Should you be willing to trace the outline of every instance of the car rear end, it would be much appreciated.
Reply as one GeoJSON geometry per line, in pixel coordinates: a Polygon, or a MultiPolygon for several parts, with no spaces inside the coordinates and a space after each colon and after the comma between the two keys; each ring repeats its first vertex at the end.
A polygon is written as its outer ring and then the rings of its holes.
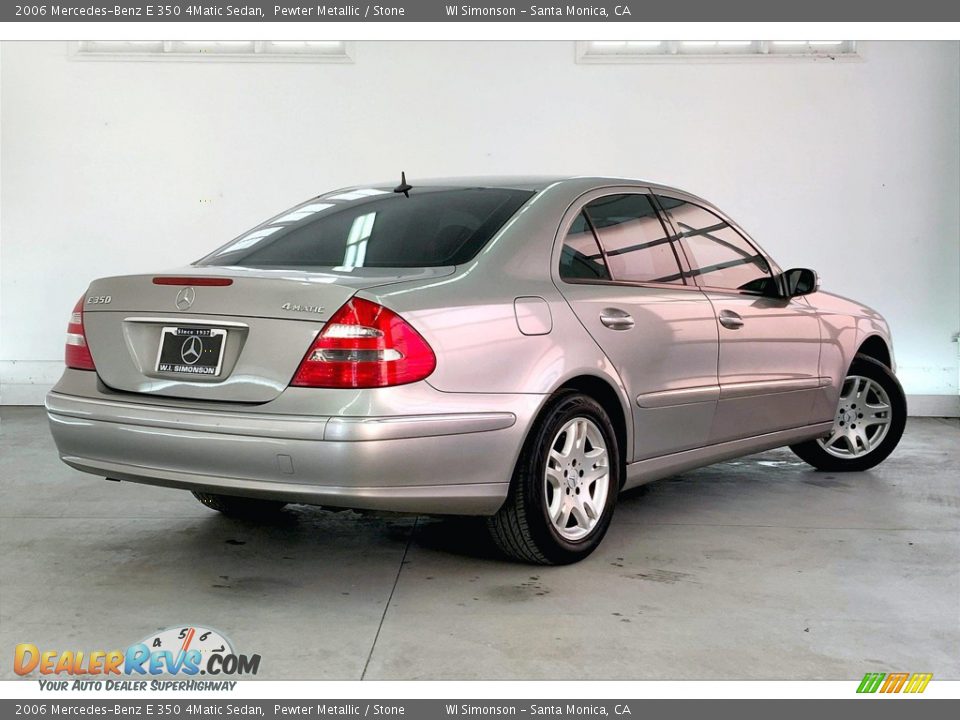
{"type": "Polygon", "coordinates": [[[95,280],[72,313],[67,330],[65,374],[46,399],[51,428],[62,459],[73,467],[102,477],[220,494],[337,506],[431,513],[490,514],[502,503],[527,424],[536,410],[538,397],[439,391],[430,382],[442,343],[437,324],[420,329],[382,303],[382,288],[410,290],[452,279],[534,193],[509,188],[416,188],[407,197],[382,188],[364,188],[322,196],[267,221],[191,267],[169,272],[95,280]]]}

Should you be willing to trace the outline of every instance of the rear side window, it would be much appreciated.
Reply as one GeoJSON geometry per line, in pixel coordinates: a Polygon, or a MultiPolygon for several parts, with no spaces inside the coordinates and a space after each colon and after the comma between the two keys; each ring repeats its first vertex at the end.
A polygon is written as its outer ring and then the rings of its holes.
{"type": "Polygon", "coordinates": [[[565,239],[561,254],[560,267],[560,275],[562,279],[577,280],[611,280],[610,275],[595,236],[582,211],[574,221],[565,239]]]}
{"type": "Polygon", "coordinates": [[[680,241],[691,265],[691,271],[698,279],[698,284],[709,287],[761,293],[765,292],[773,281],[768,263],[758,250],[727,222],[715,214],[701,207],[685,201],[669,198],[659,198],[677,229],[680,241]]]}
{"type": "Polygon", "coordinates": [[[597,198],[584,208],[596,231],[612,276],[617,281],[653,283],[684,284],[683,277],[673,244],[656,211],[650,197],[642,194],[620,194],[597,198]]]}
{"type": "Polygon", "coordinates": [[[361,267],[431,267],[461,264],[473,258],[534,193],[530,191],[500,188],[413,188],[407,197],[388,188],[365,188],[320,196],[271,219],[198,262],[203,265],[254,267],[329,267],[349,269],[361,267]]]}

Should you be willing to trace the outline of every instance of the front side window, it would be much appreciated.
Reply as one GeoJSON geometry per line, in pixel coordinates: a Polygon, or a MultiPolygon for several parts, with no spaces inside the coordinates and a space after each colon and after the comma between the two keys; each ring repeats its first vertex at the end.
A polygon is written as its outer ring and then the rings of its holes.
{"type": "Polygon", "coordinates": [[[534,193],[530,191],[502,188],[448,188],[426,187],[410,189],[409,198],[388,188],[366,188],[330,193],[315,198],[273,218],[201,260],[198,265],[280,268],[329,267],[344,269],[367,267],[387,268],[432,267],[462,264],[473,258],[534,193]]]}
{"type": "Polygon", "coordinates": [[[642,194],[619,194],[599,198],[589,203],[585,209],[595,228],[607,260],[610,272],[614,280],[627,282],[683,284],[683,277],[673,244],[660,219],[650,197],[642,194]]]}
{"type": "Polygon", "coordinates": [[[605,261],[594,234],[583,212],[575,218],[565,239],[561,253],[560,268],[560,275],[563,280],[611,280],[605,261]]]}
{"type": "Polygon", "coordinates": [[[760,293],[768,291],[773,280],[767,260],[747,240],[726,221],[708,210],[688,202],[672,198],[658,197],[659,201],[667,212],[678,231],[679,239],[691,266],[691,274],[696,276],[699,284],[708,287],[760,293]]]}

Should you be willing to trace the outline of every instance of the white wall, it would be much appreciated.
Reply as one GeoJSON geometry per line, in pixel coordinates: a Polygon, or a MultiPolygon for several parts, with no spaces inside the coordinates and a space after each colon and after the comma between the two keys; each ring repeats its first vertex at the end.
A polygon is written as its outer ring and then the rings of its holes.
{"type": "Polygon", "coordinates": [[[36,403],[59,374],[66,317],[91,278],[107,274],[155,270],[189,262],[277,210],[337,185],[399,177],[494,173],[580,173],[640,176],[676,184],[712,199],[742,223],[784,266],[805,265],[820,269],[825,287],[861,299],[886,314],[893,328],[900,371],[907,392],[918,397],[914,409],[957,409],[958,351],[950,337],[960,329],[960,96],[960,54],[957,43],[861,43],[861,62],[762,61],[712,64],[576,65],[573,43],[359,43],[355,65],[75,61],[64,43],[5,43],[1,46],[0,387],[2,403],[36,403]]]}

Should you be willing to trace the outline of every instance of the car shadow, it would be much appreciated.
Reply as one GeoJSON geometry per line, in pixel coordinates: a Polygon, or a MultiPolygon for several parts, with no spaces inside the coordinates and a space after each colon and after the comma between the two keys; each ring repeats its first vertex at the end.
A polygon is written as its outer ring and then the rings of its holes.
{"type": "Polygon", "coordinates": [[[418,546],[447,554],[454,554],[474,559],[509,562],[507,558],[494,543],[487,529],[485,518],[464,516],[438,517],[419,516],[413,539],[418,546]]]}
{"type": "Polygon", "coordinates": [[[220,541],[230,545],[253,543],[321,552],[332,538],[359,535],[372,531],[387,544],[409,543],[428,550],[475,559],[508,561],[506,557],[496,546],[487,530],[485,518],[465,516],[429,516],[373,511],[344,510],[304,505],[290,505],[279,512],[258,518],[211,515],[208,533],[221,538],[232,535],[220,541]]]}

